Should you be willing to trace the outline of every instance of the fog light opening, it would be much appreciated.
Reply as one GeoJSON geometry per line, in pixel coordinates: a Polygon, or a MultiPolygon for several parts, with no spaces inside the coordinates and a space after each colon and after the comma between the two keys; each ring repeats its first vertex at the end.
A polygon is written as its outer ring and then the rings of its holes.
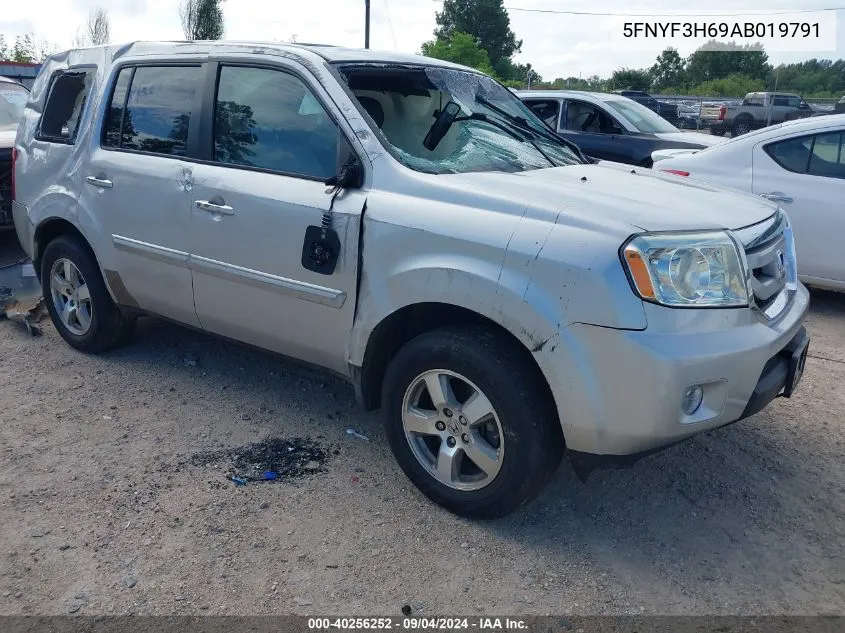
{"type": "Polygon", "coordinates": [[[683,413],[688,416],[695,414],[701,406],[703,399],[703,388],[699,385],[695,385],[686,388],[682,396],[681,407],[683,413]]]}

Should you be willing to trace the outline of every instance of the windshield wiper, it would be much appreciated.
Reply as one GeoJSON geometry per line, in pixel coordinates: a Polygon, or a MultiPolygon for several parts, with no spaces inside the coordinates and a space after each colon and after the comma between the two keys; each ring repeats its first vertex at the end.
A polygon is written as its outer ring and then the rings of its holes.
{"type": "Polygon", "coordinates": [[[502,130],[517,140],[523,142],[528,142],[536,149],[538,153],[554,167],[559,166],[534,142],[530,129],[525,129],[515,125],[506,118],[505,121],[511,124],[504,123],[500,120],[487,114],[478,112],[474,112],[469,116],[460,118],[455,120],[466,120],[470,119],[483,121],[496,127],[502,130]],[[517,134],[514,130],[514,128],[519,131],[521,135],[517,134]]]}
{"type": "Polygon", "coordinates": [[[585,163],[590,163],[577,145],[549,130],[540,129],[532,125],[527,119],[511,114],[505,110],[494,104],[482,96],[477,95],[475,99],[479,103],[492,110],[510,122],[513,126],[522,131],[536,134],[550,141],[566,146],[571,150],[585,163]]]}

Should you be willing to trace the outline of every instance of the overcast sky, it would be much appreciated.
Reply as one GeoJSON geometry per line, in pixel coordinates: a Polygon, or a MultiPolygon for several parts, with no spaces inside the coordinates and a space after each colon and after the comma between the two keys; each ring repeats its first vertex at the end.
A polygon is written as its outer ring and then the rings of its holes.
{"type": "MultiPolygon", "coordinates": [[[[619,23],[618,19],[599,16],[558,15],[512,11],[510,15],[512,29],[524,42],[518,61],[531,63],[544,78],[575,76],[607,75],[619,67],[643,67],[651,64],[662,47],[659,43],[651,50],[621,51],[607,44],[608,30],[619,23]]],[[[142,39],[182,39],[178,10],[179,0],[4,0],[0,16],[0,32],[13,40],[15,35],[31,31],[63,48],[70,48],[77,27],[83,25],[91,8],[101,6],[107,9],[111,19],[113,43],[142,39]]],[[[288,40],[294,35],[299,42],[314,42],[363,47],[364,0],[228,0],[223,4],[226,21],[226,37],[231,39],[288,40]]],[[[422,42],[431,38],[435,26],[434,15],[443,3],[437,0],[372,0],[371,48],[417,52],[422,42]]],[[[505,0],[506,7],[621,13],[666,12],[666,7],[681,5],[661,0],[505,0]]],[[[785,10],[845,6],[845,0],[710,0],[706,4],[694,3],[701,11],[733,13],[758,9],[785,10]]],[[[827,14],[828,19],[838,18],[836,51],[791,53],[769,51],[771,62],[789,62],[814,57],[845,58],[845,10],[827,14]]],[[[691,52],[691,48],[679,45],[682,56],[691,52]]]]}

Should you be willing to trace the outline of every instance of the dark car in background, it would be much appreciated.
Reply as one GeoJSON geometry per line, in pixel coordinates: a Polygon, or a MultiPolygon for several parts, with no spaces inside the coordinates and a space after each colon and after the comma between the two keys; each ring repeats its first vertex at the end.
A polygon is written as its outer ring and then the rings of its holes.
{"type": "Polygon", "coordinates": [[[0,230],[12,229],[13,225],[11,209],[12,195],[12,151],[14,146],[18,125],[22,117],[29,94],[28,90],[21,84],[5,77],[0,76],[0,230]]]}
{"type": "Polygon", "coordinates": [[[597,159],[650,167],[652,163],[651,152],[660,149],[701,149],[723,141],[717,137],[696,132],[683,132],[647,107],[617,93],[599,93],[576,91],[518,91],[517,95],[542,119],[556,132],[577,145],[585,155],[597,159]]]}
{"type": "Polygon", "coordinates": [[[677,105],[658,100],[644,91],[628,90],[617,90],[612,93],[617,94],[633,100],[647,107],[674,125],[677,124],[679,117],[679,110],[677,105]]]}

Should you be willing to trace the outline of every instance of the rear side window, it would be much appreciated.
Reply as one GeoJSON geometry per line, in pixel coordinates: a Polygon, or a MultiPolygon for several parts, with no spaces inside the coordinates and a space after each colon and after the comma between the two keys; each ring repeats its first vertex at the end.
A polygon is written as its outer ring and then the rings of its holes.
{"type": "Polygon", "coordinates": [[[103,146],[107,147],[173,156],[184,156],[187,151],[188,134],[195,97],[200,84],[201,66],[141,66],[133,69],[124,67],[118,75],[106,115],[103,137],[103,146]]]}
{"type": "Polygon", "coordinates": [[[301,79],[291,74],[273,69],[227,66],[223,66],[220,71],[215,106],[214,139],[214,158],[215,162],[265,169],[324,181],[337,173],[338,143],[341,137],[339,130],[320,102],[301,79]]]}
{"type": "Polygon", "coordinates": [[[78,125],[93,82],[93,70],[71,70],[57,73],[53,78],[41,119],[37,139],[54,143],[71,144],[75,142],[78,131],[78,125]]]}
{"type": "Polygon", "coordinates": [[[537,116],[553,129],[557,132],[558,126],[558,117],[560,106],[558,100],[527,100],[526,103],[537,116]]]}
{"type": "Polygon", "coordinates": [[[843,132],[835,132],[806,136],[790,139],[767,145],[764,149],[781,167],[793,172],[833,178],[845,178],[845,148],[843,148],[843,132]]]}
{"type": "Polygon", "coordinates": [[[813,138],[812,136],[803,136],[769,144],[764,148],[767,154],[780,166],[789,171],[800,173],[805,173],[809,162],[813,138]]]}

